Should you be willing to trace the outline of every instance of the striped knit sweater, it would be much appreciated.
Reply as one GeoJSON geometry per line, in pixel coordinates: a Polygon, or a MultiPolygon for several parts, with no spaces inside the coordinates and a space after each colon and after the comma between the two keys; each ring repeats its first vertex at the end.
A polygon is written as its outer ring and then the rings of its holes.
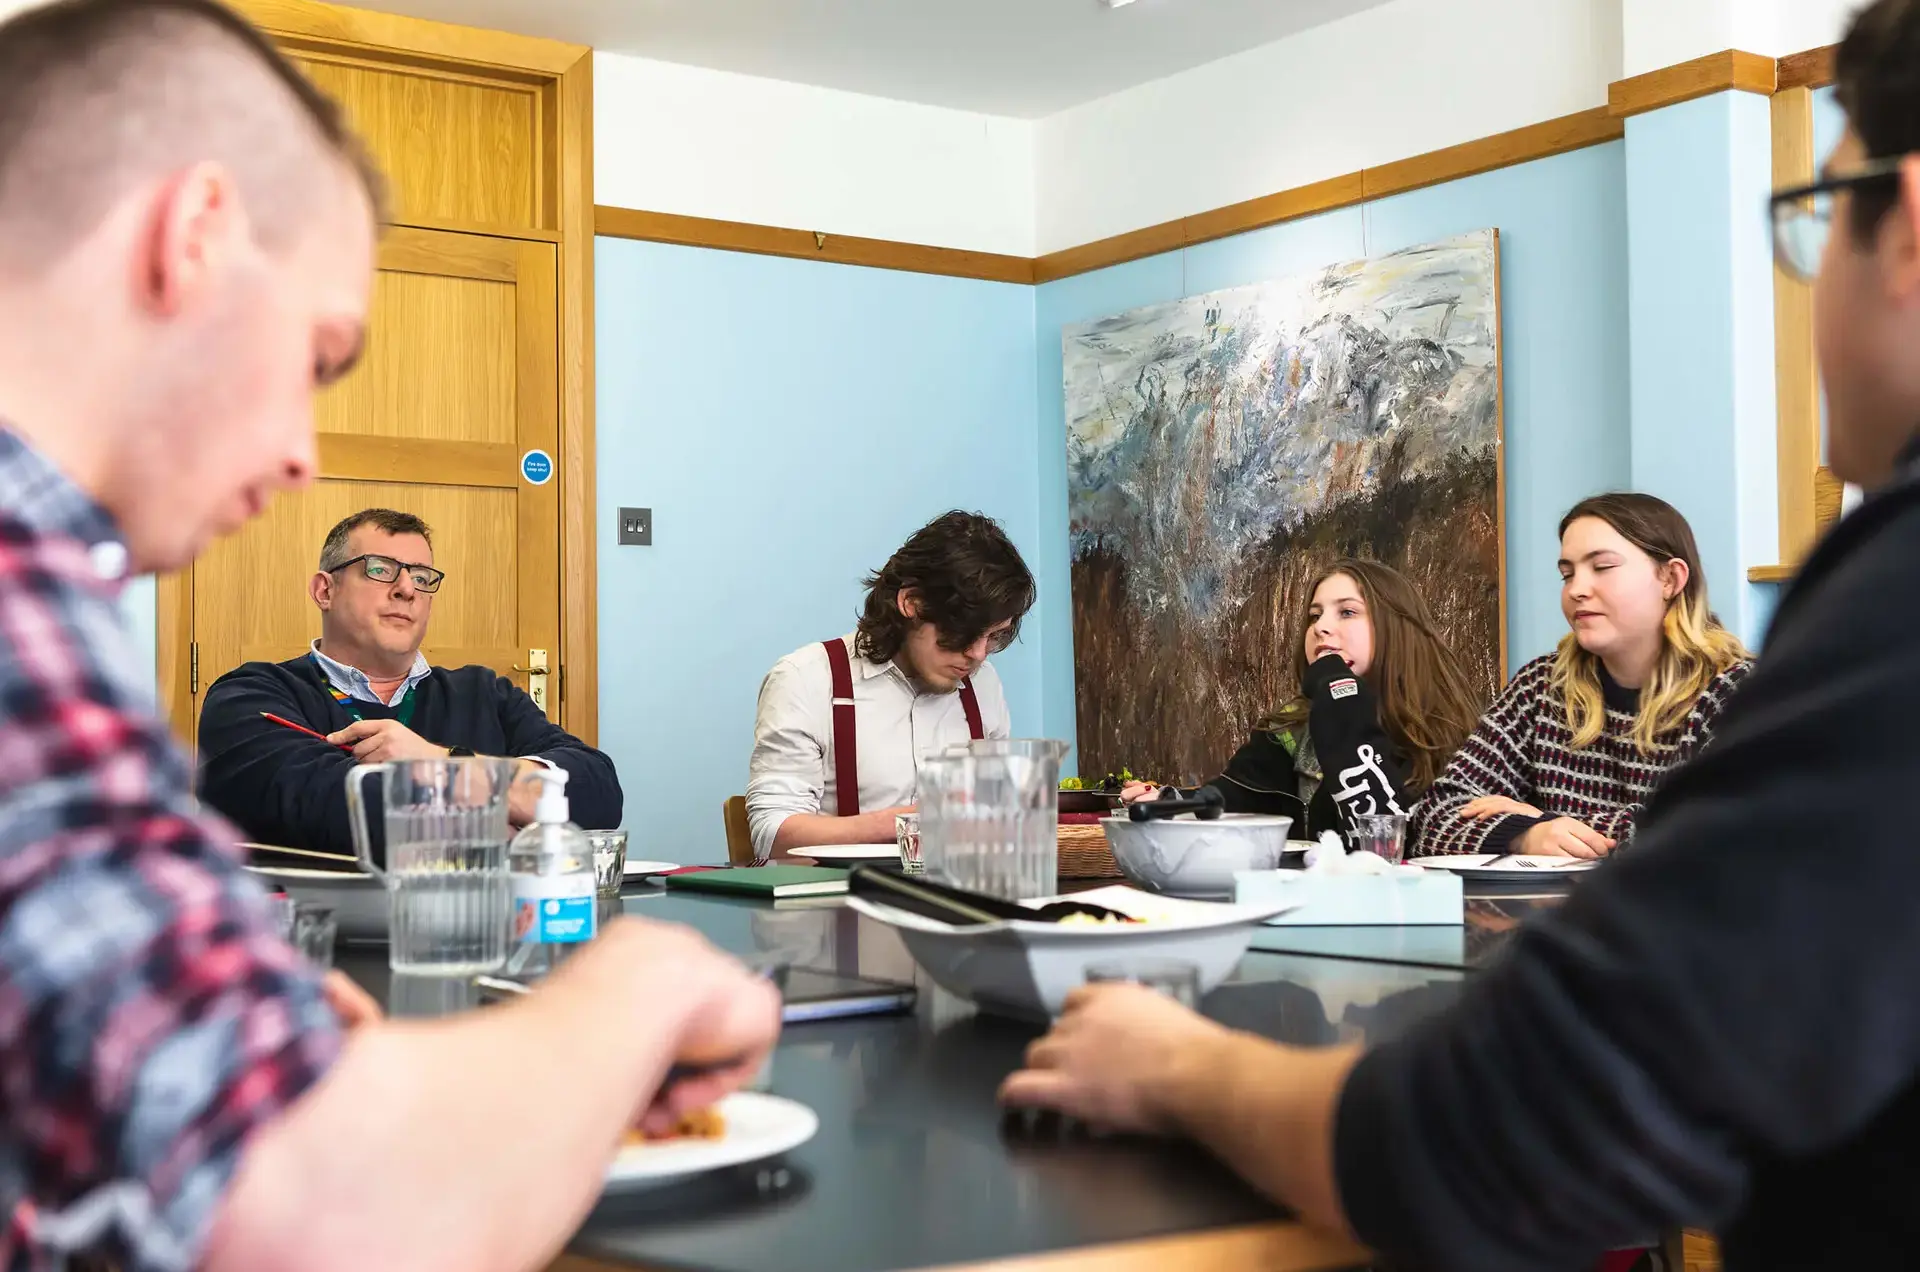
{"type": "Polygon", "coordinates": [[[1515,676],[1415,810],[1407,837],[1416,855],[1508,853],[1514,840],[1539,821],[1571,816],[1625,847],[1646,799],[1668,771],[1690,757],[1709,738],[1715,719],[1752,665],[1742,660],[1712,679],[1680,726],[1659,737],[1653,755],[1642,755],[1631,738],[1639,692],[1620,687],[1601,670],[1607,717],[1602,737],[1586,749],[1574,750],[1563,704],[1550,687],[1552,654],[1530,661],[1515,676]],[[1459,808],[1485,794],[1504,796],[1542,809],[1545,818],[1511,815],[1476,821],[1458,817],[1459,808]]]}

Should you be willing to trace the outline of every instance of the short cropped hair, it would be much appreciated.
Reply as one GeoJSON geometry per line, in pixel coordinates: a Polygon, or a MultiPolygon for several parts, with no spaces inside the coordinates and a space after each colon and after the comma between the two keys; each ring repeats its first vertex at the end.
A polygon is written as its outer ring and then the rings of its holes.
{"type": "MultiPolygon", "coordinates": [[[[1891,159],[1920,151],[1920,3],[1915,0],[1880,0],[1857,13],[1835,57],[1835,94],[1868,159],[1891,159]]],[[[1899,200],[1899,183],[1890,178],[1853,189],[1851,200],[1851,227],[1856,240],[1869,239],[1899,200]]]]}
{"type": "Polygon", "coordinates": [[[382,181],[333,100],[316,88],[250,23],[214,0],[58,0],[0,23],[0,259],[20,269],[59,255],[90,232],[133,185],[209,160],[224,165],[240,186],[256,235],[265,246],[283,246],[304,225],[327,159],[343,162],[357,172],[377,216],[382,207],[382,181]]]}
{"type": "Polygon", "coordinates": [[[1037,591],[1033,576],[1013,543],[995,521],[981,514],[955,510],[942,515],[915,533],[881,568],[866,579],[867,593],[856,636],[857,653],[875,664],[893,660],[916,621],[932,623],[944,648],[965,649],[1002,622],[1012,622],[1004,642],[1016,640],[1022,619],[1035,603],[1037,591]],[[899,610],[897,596],[903,588],[914,591],[920,601],[918,620],[908,619],[899,610]]]}
{"type": "Polygon", "coordinates": [[[368,508],[352,514],[338,522],[329,532],[323,543],[318,567],[321,572],[329,572],[350,559],[348,550],[350,534],[359,527],[370,525],[389,535],[418,535],[432,544],[431,530],[425,521],[414,514],[383,508],[368,508]]]}

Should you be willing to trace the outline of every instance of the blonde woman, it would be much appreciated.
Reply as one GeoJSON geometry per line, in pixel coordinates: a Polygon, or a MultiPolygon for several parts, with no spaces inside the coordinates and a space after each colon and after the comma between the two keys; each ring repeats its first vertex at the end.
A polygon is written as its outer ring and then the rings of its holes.
{"type": "Polygon", "coordinates": [[[1592,858],[1608,855],[1630,839],[1635,818],[1662,776],[1705,744],[1720,711],[1751,665],[1746,649],[1709,611],[1705,578],[1692,530],[1680,512],[1657,497],[1617,492],[1583,500],[1560,522],[1563,612],[1571,629],[1555,651],[1522,667],[1432,787],[1408,832],[1418,854],[1511,853],[1592,858]]]}

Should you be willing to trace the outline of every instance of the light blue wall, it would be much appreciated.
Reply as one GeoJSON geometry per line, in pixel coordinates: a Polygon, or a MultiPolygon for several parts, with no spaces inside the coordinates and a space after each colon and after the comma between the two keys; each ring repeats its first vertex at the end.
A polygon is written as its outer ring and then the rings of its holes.
{"type": "Polygon", "coordinates": [[[1693,525],[1715,608],[1729,626],[1757,645],[1772,610],[1772,588],[1746,582],[1748,567],[1773,563],[1778,556],[1777,437],[1772,262],[1765,206],[1772,187],[1770,109],[1765,97],[1731,91],[1634,117],[1626,124],[1632,379],[1632,453],[1634,485],[1674,503],[1693,525]]]}
{"type": "Polygon", "coordinates": [[[1042,623],[1044,627],[1045,732],[1070,739],[1075,730],[1060,331],[1064,325],[1183,296],[1280,277],[1492,226],[1501,230],[1505,391],[1509,662],[1513,667],[1551,646],[1565,629],[1558,607],[1556,521],[1575,500],[1630,480],[1624,147],[1615,142],[1043,285],[1038,290],[1038,372],[1042,623]]]}
{"type": "MultiPolygon", "coordinates": [[[[1033,289],[1026,287],[603,238],[596,241],[597,467],[601,713],[599,742],[620,767],[634,855],[688,861],[725,859],[721,801],[744,790],[758,686],[773,662],[798,646],[851,630],[864,576],[927,519],[956,506],[996,516],[1030,560],[1038,554],[1033,289]],[[615,546],[615,510],[622,505],[652,507],[656,523],[652,548],[615,546]]],[[[1039,733],[1044,634],[1038,627],[996,661],[1019,733],[1039,733]]]]}

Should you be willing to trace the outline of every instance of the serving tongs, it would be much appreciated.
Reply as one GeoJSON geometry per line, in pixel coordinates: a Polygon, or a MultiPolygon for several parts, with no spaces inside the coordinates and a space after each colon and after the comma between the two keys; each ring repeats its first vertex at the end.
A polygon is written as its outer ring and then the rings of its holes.
{"type": "Polygon", "coordinates": [[[1197,820],[1208,821],[1219,819],[1225,811],[1224,795],[1213,786],[1200,787],[1191,797],[1180,795],[1174,787],[1164,788],[1160,796],[1152,800],[1139,801],[1129,806],[1128,813],[1130,820],[1137,823],[1160,819],[1169,819],[1185,813],[1192,813],[1197,820]]]}
{"type": "Polygon", "coordinates": [[[1093,903],[1061,901],[1033,907],[915,877],[907,877],[875,866],[862,864],[852,868],[848,883],[850,894],[866,896],[903,911],[956,927],[975,926],[1004,921],[1057,922],[1069,917],[1085,916],[1102,921],[1138,922],[1131,916],[1093,903]]]}

